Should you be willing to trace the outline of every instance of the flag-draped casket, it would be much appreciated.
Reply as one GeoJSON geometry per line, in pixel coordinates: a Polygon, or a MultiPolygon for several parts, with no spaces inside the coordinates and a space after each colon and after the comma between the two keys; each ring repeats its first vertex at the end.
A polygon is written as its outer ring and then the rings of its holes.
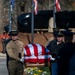
{"type": "Polygon", "coordinates": [[[37,62],[41,64],[44,63],[50,62],[50,51],[43,46],[39,44],[28,44],[28,45],[24,47],[24,59],[25,63],[37,63],[37,62]]]}

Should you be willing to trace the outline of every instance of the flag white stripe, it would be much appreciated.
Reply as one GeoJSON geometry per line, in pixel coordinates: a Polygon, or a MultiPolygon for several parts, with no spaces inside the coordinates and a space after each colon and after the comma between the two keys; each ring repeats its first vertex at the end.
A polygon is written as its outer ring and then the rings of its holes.
{"type": "Polygon", "coordinates": [[[42,55],[37,57],[39,58],[37,59],[46,59],[50,58],[50,55],[42,55]]]}
{"type": "Polygon", "coordinates": [[[34,55],[34,48],[32,44],[30,44],[28,45],[31,55],[34,55]]]}
{"type": "Polygon", "coordinates": [[[25,59],[37,59],[37,57],[35,56],[29,56],[31,57],[25,56],[24,60],[25,59]]]}
{"type": "Polygon", "coordinates": [[[36,45],[38,49],[38,55],[40,55],[42,51],[42,46],[40,44],[36,44],[36,45]]]}
{"type": "Polygon", "coordinates": [[[50,55],[41,55],[37,57],[35,56],[28,56],[30,57],[26,56],[25,55],[25,59],[46,59],[50,58],[50,55]]]}

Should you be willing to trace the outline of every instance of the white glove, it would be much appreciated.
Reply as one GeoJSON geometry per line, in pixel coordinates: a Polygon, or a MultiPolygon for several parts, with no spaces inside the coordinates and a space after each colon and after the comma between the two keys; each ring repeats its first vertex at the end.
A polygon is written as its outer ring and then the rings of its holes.
{"type": "Polygon", "coordinates": [[[56,59],[52,57],[52,55],[50,55],[50,60],[54,61],[56,59]]]}
{"type": "Polygon", "coordinates": [[[20,60],[20,62],[22,62],[23,64],[24,60],[24,58],[23,56],[20,60]]]}

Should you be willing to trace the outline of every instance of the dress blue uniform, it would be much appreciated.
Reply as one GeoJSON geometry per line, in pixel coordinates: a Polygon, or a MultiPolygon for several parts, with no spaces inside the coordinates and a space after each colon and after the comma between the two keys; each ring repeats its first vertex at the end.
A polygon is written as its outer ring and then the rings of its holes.
{"type": "Polygon", "coordinates": [[[63,34],[64,32],[65,40],[65,44],[62,48],[59,53],[58,67],[58,75],[75,75],[75,45],[72,41],[73,35],[75,33],[68,31],[64,31],[63,34]]]}
{"type": "Polygon", "coordinates": [[[49,46],[45,47],[49,49],[51,54],[54,59],[55,57],[55,60],[53,62],[51,59],[50,63],[51,61],[51,69],[50,67],[51,71],[51,75],[57,75],[57,71],[58,67],[57,65],[58,61],[57,63],[58,55],[58,54],[61,48],[63,47],[64,43],[62,40],[59,44],[57,44],[58,42],[57,38],[59,37],[62,38],[63,36],[63,34],[59,33],[56,34],[56,39],[52,40],[48,45],[49,46]]]}

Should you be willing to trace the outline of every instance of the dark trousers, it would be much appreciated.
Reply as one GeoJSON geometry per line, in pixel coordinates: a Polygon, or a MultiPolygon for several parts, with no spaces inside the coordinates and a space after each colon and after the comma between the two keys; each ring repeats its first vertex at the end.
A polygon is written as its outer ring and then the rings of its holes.
{"type": "Polygon", "coordinates": [[[23,63],[22,63],[18,61],[13,60],[9,60],[8,65],[8,67],[10,75],[23,75],[24,72],[23,63]]]}
{"type": "Polygon", "coordinates": [[[51,65],[51,75],[57,75],[58,65],[57,67],[57,62],[52,62],[51,65]]]}

